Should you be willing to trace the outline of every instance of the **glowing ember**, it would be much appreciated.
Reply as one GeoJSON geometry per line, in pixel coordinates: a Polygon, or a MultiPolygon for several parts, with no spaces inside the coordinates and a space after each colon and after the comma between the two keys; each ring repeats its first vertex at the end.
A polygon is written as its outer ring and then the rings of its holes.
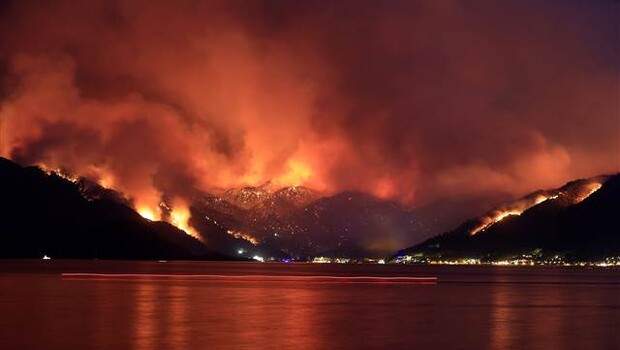
{"type": "Polygon", "coordinates": [[[575,197],[573,203],[575,204],[579,203],[587,198],[602,187],[602,183],[592,182],[583,187],[579,194],[575,197]]]}
{"type": "Polygon", "coordinates": [[[39,168],[49,175],[54,175],[64,179],[70,182],[75,183],[79,180],[79,178],[60,169],[53,168],[49,167],[44,164],[38,164],[39,168]]]}
{"type": "Polygon", "coordinates": [[[227,230],[227,233],[232,236],[238,239],[242,239],[249,242],[250,243],[255,246],[259,244],[258,240],[252,236],[246,233],[241,232],[232,230],[227,230]]]}

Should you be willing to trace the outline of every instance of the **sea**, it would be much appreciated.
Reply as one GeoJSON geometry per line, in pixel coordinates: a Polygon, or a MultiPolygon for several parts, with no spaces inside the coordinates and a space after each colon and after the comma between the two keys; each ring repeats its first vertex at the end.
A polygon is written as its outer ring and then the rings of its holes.
{"type": "Polygon", "coordinates": [[[430,266],[353,264],[349,265],[331,264],[232,262],[165,262],[44,260],[0,261],[0,349],[360,349],[620,349],[620,269],[591,267],[430,266]]]}

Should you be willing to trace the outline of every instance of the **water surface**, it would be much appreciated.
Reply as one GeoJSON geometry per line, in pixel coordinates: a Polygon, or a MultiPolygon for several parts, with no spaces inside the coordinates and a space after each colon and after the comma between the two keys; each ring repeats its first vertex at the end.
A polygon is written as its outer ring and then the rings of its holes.
{"type": "Polygon", "coordinates": [[[364,265],[262,264],[258,263],[55,261],[0,261],[0,349],[377,349],[393,348],[504,349],[620,349],[620,270],[586,268],[410,266],[364,265]],[[313,280],[313,276],[437,276],[438,284],[400,283],[353,279],[313,280]],[[62,272],[158,274],[161,278],[62,278],[62,272]],[[209,275],[204,278],[175,278],[168,275],[209,275]],[[241,278],[216,278],[219,276],[245,276],[241,278]]]}

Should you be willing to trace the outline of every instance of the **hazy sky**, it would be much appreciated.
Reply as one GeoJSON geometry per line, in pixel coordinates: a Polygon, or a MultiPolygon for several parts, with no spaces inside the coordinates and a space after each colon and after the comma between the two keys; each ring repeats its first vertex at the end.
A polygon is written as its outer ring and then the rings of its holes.
{"type": "Polygon", "coordinates": [[[19,1],[0,4],[0,114],[4,131],[1,153],[23,163],[41,163],[94,177],[146,203],[158,203],[159,195],[186,196],[194,191],[272,181],[283,185],[304,184],[324,191],[359,190],[416,204],[446,197],[475,196],[500,192],[519,195],[541,187],[557,186],[569,179],[620,170],[620,75],[619,5],[617,1],[132,1],[19,1]]]}

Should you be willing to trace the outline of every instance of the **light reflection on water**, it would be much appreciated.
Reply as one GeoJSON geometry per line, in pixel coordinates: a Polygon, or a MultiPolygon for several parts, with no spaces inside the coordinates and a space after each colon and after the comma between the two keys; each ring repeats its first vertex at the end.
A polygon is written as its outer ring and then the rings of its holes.
{"type": "Polygon", "coordinates": [[[200,348],[225,349],[310,349],[457,348],[502,349],[620,348],[620,282],[618,270],[567,270],[536,268],[392,267],[338,266],[334,267],[219,264],[174,264],[164,267],[146,263],[106,263],[97,269],[120,271],[131,269],[143,272],[206,272],[240,274],[331,274],[434,275],[440,277],[440,284],[433,285],[353,283],[355,284],[267,281],[119,280],[62,280],[57,273],[74,267],[72,262],[41,274],[32,265],[13,275],[22,265],[0,265],[0,348],[5,349],[196,349],[200,348]]]}
{"type": "Polygon", "coordinates": [[[169,302],[170,327],[165,328],[169,339],[170,349],[175,350],[183,350],[188,348],[188,331],[191,325],[188,315],[190,304],[188,300],[189,287],[185,286],[172,286],[168,289],[168,293],[167,297],[169,302]]]}
{"type": "Polygon", "coordinates": [[[165,322],[167,317],[170,317],[170,313],[164,312],[162,306],[166,304],[166,299],[160,299],[157,290],[161,287],[151,283],[138,283],[135,287],[135,309],[133,313],[135,320],[133,324],[134,332],[133,340],[138,350],[153,349],[155,344],[154,341],[161,336],[161,330],[156,329],[156,321],[161,316],[165,317],[161,322],[165,322]]]}

